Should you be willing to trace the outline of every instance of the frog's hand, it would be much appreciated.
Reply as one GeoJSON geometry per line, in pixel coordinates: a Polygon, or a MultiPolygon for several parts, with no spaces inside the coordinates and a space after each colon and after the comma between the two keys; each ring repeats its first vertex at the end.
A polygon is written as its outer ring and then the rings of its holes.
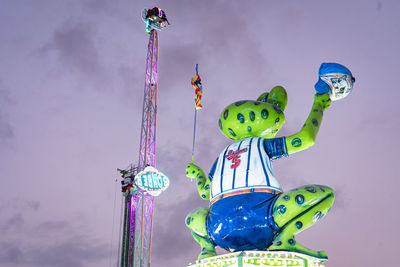
{"type": "Polygon", "coordinates": [[[207,177],[202,169],[196,165],[192,163],[189,163],[186,169],[186,176],[191,179],[191,180],[195,178],[196,179],[197,187],[199,194],[202,199],[206,200],[210,198],[210,186],[211,182],[209,178],[207,177]]]}
{"type": "Polygon", "coordinates": [[[292,154],[299,151],[306,149],[314,145],[322,120],[323,116],[323,111],[330,106],[331,101],[328,94],[324,94],[320,95],[315,93],[314,102],[311,111],[306,121],[301,130],[297,133],[293,135],[286,137],[286,145],[288,154],[292,154]]]}

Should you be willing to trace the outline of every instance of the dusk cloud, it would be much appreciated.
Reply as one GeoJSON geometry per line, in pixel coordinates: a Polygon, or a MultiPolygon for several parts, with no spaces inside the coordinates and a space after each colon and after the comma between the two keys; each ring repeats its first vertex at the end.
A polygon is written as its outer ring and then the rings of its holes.
{"type": "Polygon", "coordinates": [[[38,210],[38,205],[36,201],[20,200],[20,204],[13,205],[5,207],[3,202],[1,212],[0,227],[2,234],[0,242],[0,262],[2,266],[71,266],[75,267],[86,266],[87,262],[98,261],[107,258],[110,254],[109,244],[104,243],[90,237],[83,231],[67,221],[45,220],[30,220],[38,210]],[[19,207],[24,213],[19,212],[13,213],[13,207],[19,207]]]}
{"type": "Polygon", "coordinates": [[[59,76],[69,75],[73,75],[78,78],[84,84],[88,82],[91,87],[96,90],[104,90],[109,83],[110,82],[106,68],[99,53],[96,43],[95,31],[93,26],[86,23],[70,20],[69,20],[54,32],[51,40],[50,40],[37,51],[44,53],[55,53],[59,62],[57,72],[59,76]]]}
{"type": "Polygon", "coordinates": [[[12,138],[14,135],[14,130],[11,124],[7,118],[7,109],[13,102],[10,95],[9,91],[8,91],[0,80],[0,141],[12,138]]]}

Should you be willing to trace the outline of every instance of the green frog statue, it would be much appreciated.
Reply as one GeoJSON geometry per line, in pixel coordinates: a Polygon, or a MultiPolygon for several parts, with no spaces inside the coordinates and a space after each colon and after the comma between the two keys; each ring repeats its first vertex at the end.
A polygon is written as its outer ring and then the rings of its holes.
{"type": "Polygon", "coordinates": [[[314,145],[322,120],[324,111],[329,108],[331,102],[347,96],[351,91],[355,80],[348,68],[336,63],[323,63],[319,70],[319,79],[315,86],[316,92],[309,116],[300,131],[292,135],[284,137],[275,137],[285,121],[284,112],[287,102],[287,94],[283,86],[276,86],[269,92],[264,93],[255,101],[251,100],[239,101],[229,105],[223,109],[218,121],[221,132],[235,142],[224,148],[213,164],[208,175],[199,167],[190,163],[186,169],[186,176],[196,180],[199,194],[202,199],[211,201],[209,207],[202,207],[189,214],[186,218],[186,224],[195,240],[202,246],[198,260],[216,255],[215,247],[219,246],[229,252],[248,250],[292,251],[327,260],[327,254],[323,251],[314,251],[296,242],[295,235],[314,224],[327,214],[334,202],[334,193],[331,188],[321,185],[305,185],[287,192],[283,192],[273,172],[272,161],[306,149],[314,145]]]}

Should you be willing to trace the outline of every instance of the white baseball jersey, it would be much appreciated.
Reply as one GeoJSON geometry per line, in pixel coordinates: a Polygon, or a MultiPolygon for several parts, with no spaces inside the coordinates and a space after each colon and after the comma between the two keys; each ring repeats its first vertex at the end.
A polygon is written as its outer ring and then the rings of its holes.
{"type": "Polygon", "coordinates": [[[270,158],[277,158],[286,154],[286,148],[284,138],[264,139],[265,138],[250,137],[227,146],[221,153],[215,162],[210,172],[209,177],[211,180],[211,196],[210,201],[224,194],[230,193],[243,190],[257,188],[275,190],[281,192],[281,188],[277,180],[274,176],[270,158]],[[275,155],[268,155],[263,142],[269,142],[267,146],[275,155]]]}

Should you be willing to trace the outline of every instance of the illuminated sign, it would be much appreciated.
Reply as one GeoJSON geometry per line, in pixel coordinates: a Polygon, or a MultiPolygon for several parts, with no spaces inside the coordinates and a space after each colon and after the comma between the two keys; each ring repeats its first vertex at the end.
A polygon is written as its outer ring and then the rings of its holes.
{"type": "Polygon", "coordinates": [[[324,267],[323,263],[327,260],[317,258],[307,255],[296,252],[280,251],[241,251],[207,258],[200,260],[193,264],[190,264],[186,267],[212,267],[216,266],[243,267],[266,266],[277,266],[284,267],[282,266],[304,267],[308,266],[319,267],[324,267]]]}
{"type": "Polygon", "coordinates": [[[143,190],[147,191],[150,195],[157,196],[169,186],[169,180],[164,174],[160,172],[152,166],[147,166],[144,170],[140,172],[135,176],[135,180],[134,180],[136,185],[143,190]]]}

